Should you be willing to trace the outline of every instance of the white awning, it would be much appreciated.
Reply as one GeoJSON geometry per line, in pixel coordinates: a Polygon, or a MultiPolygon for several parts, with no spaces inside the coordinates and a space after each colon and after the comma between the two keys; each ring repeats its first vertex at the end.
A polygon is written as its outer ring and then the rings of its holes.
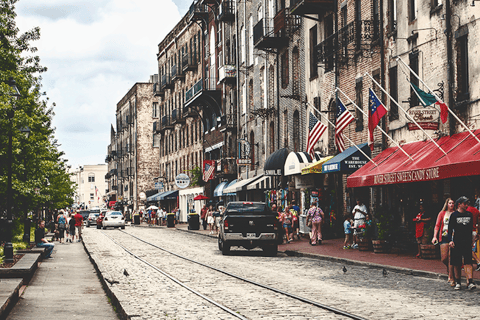
{"type": "Polygon", "coordinates": [[[274,189],[273,183],[274,179],[274,177],[270,176],[263,176],[262,178],[247,185],[247,190],[265,190],[274,189]]]}
{"type": "Polygon", "coordinates": [[[263,174],[256,176],[251,178],[238,181],[233,185],[231,186],[229,186],[223,190],[223,193],[233,193],[238,192],[244,190],[246,190],[246,186],[251,183],[256,181],[262,177],[263,177],[263,174]]]}
{"type": "Polygon", "coordinates": [[[302,169],[312,163],[312,159],[308,153],[304,152],[290,152],[285,162],[284,169],[284,175],[287,176],[292,175],[301,174],[302,169]]]}

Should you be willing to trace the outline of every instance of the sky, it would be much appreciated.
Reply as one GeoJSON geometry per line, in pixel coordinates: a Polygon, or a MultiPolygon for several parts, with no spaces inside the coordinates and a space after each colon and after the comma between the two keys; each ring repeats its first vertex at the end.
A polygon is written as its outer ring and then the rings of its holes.
{"type": "Polygon", "coordinates": [[[191,1],[151,0],[21,0],[16,5],[17,25],[21,33],[38,26],[41,31],[41,39],[31,43],[36,47],[43,66],[47,67],[48,71],[42,74],[43,89],[52,102],[56,104],[53,125],[56,129],[55,136],[71,168],[86,165],[104,164],[108,146],[110,142],[110,127],[115,124],[116,105],[136,82],[148,82],[151,74],[158,73],[156,56],[159,44],[186,12],[191,1]]]}

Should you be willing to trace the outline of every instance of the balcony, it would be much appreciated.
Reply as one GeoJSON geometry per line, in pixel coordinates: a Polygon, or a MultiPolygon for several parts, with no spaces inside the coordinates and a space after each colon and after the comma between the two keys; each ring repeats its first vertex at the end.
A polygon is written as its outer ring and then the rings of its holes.
{"type": "Polygon", "coordinates": [[[336,56],[340,64],[348,63],[351,58],[356,55],[371,54],[371,49],[379,38],[379,21],[375,20],[362,20],[358,21],[354,21],[348,24],[316,46],[317,55],[318,61],[327,64],[332,64],[336,56]]]}
{"type": "Polygon", "coordinates": [[[260,49],[280,49],[288,45],[289,38],[285,36],[274,32],[274,20],[270,19],[261,19],[254,27],[253,32],[253,36],[254,44],[255,48],[260,49]]]}
{"type": "Polygon", "coordinates": [[[221,132],[226,131],[236,131],[237,129],[237,114],[226,114],[221,117],[221,128],[220,130],[221,132]]]}
{"type": "Polygon", "coordinates": [[[225,65],[219,68],[219,82],[229,81],[230,82],[234,82],[236,79],[236,66],[234,65],[225,65]]]}
{"type": "Polygon", "coordinates": [[[219,11],[218,16],[218,20],[227,22],[228,21],[235,21],[235,2],[231,0],[223,0],[218,9],[219,11]]]}
{"type": "Polygon", "coordinates": [[[117,175],[117,169],[111,169],[110,172],[111,175],[113,176],[117,175]]]}
{"type": "Polygon", "coordinates": [[[215,110],[216,114],[221,114],[220,104],[221,100],[221,91],[216,89],[216,78],[204,78],[195,83],[185,94],[185,103],[184,107],[189,107],[196,106],[203,107],[206,105],[211,105],[215,110]]]}
{"type": "Polygon", "coordinates": [[[161,132],[161,124],[160,120],[157,120],[153,122],[153,131],[154,133],[158,133],[161,132]]]}
{"type": "Polygon", "coordinates": [[[171,75],[172,81],[177,80],[183,80],[185,77],[184,73],[182,68],[177,68],[177,65],[173,65],[171,68],[171,75]]]}
{"type": "Polygon", "coordinates": [[[154,96],[163,97],[164,97],[165,93],[164,92],[161,88],[161,86],[160,82],[155,82],[153,85],[153,92],[154,96]]]}
{"type": "Polygon", "coordinates": [[[200,1],[192,3],[189,10],[189,20],[192,21],[207,21],[208,17],[208,6],[199,2],[203,2],[200,0],[200,1]]]}
{"type": "Polygon", "coordinates": [[[290,0],[290,13],[293,14],[302,16],[306,14],[316,14],[320,15],[325,12],[333,9],[334,1],[332,0],[290,0]]]}
{"type": "Polygon", "coordinates": [[[196,60],[193,55],[187,52],[182,57],[182,68],[183,72],[190,71],[194,71],[198,69],[198,65],[196,60]]]}
{"type": "Polygon", "coordinates": [[[172,119],[173,123],[178,124],[182,124],[186,122],[186,121],[185,117],[184,119],[181,110],[182,109],[174,109],[172,112],[172,119]]]}
{"type": "Polygon", "coordinates": [[[171,78],[170,74],[163,74],[161,77],[161,90],[170,89],[174,88],[174,83],[171,78]]]}
{"type": "Polygon", "coordinates": [[[198,117],[198,112],[196,112],[193,108],[185,107],[183,109],[183,116],[185,119],[188,118],[194,118],[198,117]]]}
{"type": "Polygon", "coordinates": [[[163,116],[161,120],[161,132],[165,131],[166,130],[172,130],[174,127],[173,122],[172,124],[171,117],[169,116],[163,116]]]}
{"type": "Polygon", "coordinates": [[[220,162],[221,170],[216,172],[216,177],[218,178],[222,178],[226,177],[235,176],[237,175],[237,169],[236,158],[231,157],[233,158],[224,158],[219,160],[220,162]]]}

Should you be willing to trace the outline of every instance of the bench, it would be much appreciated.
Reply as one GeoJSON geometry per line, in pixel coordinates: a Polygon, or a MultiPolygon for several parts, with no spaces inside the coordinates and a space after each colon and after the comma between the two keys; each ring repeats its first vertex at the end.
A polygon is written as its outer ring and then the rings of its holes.
{"type": "Polygon", "coordinates": [[[5,319],[10,310],[11,310],[19,298],[19,293],[20,289],[23,284],[23,279],[0,279],[0,319],[5,319]]]}
{"type": "Polygon", "coordinates": [[[30,280],[38,266],[38,263],[40,259],[41,253],[32,253],[30,254],[24,254],[22,258],[11,268],[4,268],[0,269],[0,278],[4,279],[5,278],[23,278],[24,283],[27,284],[30,280]]]}
{"type": "Polygon", "coordinates": [[[30,249],[20,249],[15,252],[18,254],[28,254],[32,253],[41,254],[41,256],[42,260],[45,256],[46,251],[46,247],[34,247],[30,249]]]}

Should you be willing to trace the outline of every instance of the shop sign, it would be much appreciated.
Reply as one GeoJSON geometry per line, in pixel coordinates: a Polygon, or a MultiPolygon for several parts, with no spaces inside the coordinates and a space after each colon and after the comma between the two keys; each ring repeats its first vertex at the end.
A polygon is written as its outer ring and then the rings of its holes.
{"type": "Polygon", "coordinates": [[[190,177],[186,174],[180,173],[182,174],[178,174],[175,178],[175,183],[178,188],[183,189],[189,186],[190,182],[190,177]]]}
{"type": "Polygon", "coordinates": [[[163,182],[155,182],[155,189],[158,190],[162,190],[164,187],[163,182]]]}
{"type": "MultiPolygon", "coordinates": [[[[417,106],[411,108],[407,111],[410,116],[415,120],[422,129],[427,130],[438,130],[439,124],[440,112],[433,107],[429,107],[417,106]]],[[[408,129],[412,131],[413,130],[421,130],[414,122],[408,122],[408,129]]],[[[411,121],[410,117],[408,120],[411,121]]]]}
{"type": "Polygon", "coordinates": [[[295,179],[295,185],[296,189],[309,188],[315,187],[314,186],[314,177],[312,176],[296,176],[295,179]]]}
{"type": "Polygon", "coordinates": [[[252,162],[251,159],[237,159],[237,165],[251,165],[252,162]]]}
{"type": "Polygon", "coordinates": [[[439,167],[434,167],[427,169],[420,169],[401,172],[380,174],[374,176],[374,185],[392,184],[401,183],[416,182],[434,180],[440,178],[440,172],[439,167]]]}

